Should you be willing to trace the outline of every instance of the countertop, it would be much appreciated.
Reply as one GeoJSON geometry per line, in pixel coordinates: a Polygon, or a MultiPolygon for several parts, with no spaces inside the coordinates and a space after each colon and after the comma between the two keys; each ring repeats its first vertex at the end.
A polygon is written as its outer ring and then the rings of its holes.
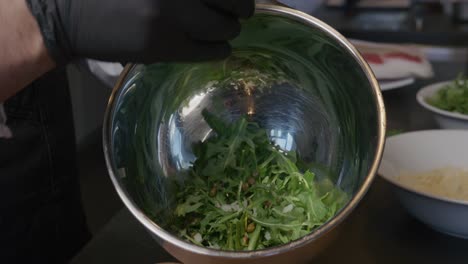
{"type": "Polygon", "coordinates": [[[346,15],[344,10],[325,7],[322,7],[310,14],[325,22],[342,33],[345,37],[372,41],[398,43],[415,43],[428,45],[449,46],[468,47],[468,23],[454,22],[451,17],[442,13],[426,12],[416,14],[415,10],[357,10],[350,15],[346,15]],[[417,26],[416,17],[421,23],[417,26]]]}

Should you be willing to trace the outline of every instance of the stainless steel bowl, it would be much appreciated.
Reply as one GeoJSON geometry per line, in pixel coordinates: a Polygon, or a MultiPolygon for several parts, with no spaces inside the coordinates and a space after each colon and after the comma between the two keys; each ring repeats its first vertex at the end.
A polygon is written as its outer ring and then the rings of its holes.
{"type": "Polygon", "coordinates": [[[385,114],[382,97],[376,80],[369,67],[356,50],[344,37],[322,22],[301,12],[272,5],[258,5],[254,17],[244,22],[240,36],[232,42],[233,55],[224,61],[190,64],[160,63],[148,66],[127,65],[110,98],[104,125],[104,151],[109,172],[118,194],[132,213],[167,251],[184,263],[299,263],[315,256],[330,240],[333,232],[359,202],[372,182],[381,158],[385,135],[385,114]],[[200,115],[204,107],[230,121],[242,115],[248,114],[263,127],[277,144],[285,149],[297,151],[306,162],[312,164],[317,177],[328,177],[350,195],[350,200],[335,217],[308,235],[288,244],[262,250],[243,252],[224,251],[200,247],[181,240],[162,228],[165,214],[173,210],[170,180],[182,177],[194,158],[190,145],[209,136],[210,129],[200,115]]]}

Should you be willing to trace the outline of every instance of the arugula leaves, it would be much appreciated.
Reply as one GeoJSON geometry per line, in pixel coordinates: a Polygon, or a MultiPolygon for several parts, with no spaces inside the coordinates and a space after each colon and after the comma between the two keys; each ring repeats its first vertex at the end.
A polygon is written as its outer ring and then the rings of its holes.
{"type": "Polygon", "coordinates": [[[245,117],[229,124],[205,110],[203,114],[205,120],[215,132],[214,136],[201,143],[196,144],[193,149],[196,159],[191,169],[189,179],[179,186],[176,198],[177,202],[174,219],[169,227],[172,232],[197,245],[226,250],[255,250],[287,243],[306,235],[330,219],[348,200],[348,196],[327,179],[320,182],[315,182],[315,175],[309,171],[302,172],[298,169],[296,152],[285,152],[273,144],[269,139],[266,132],[253,122],[248,122],[245,117]]]}
{"type": "Polygon", "coordinates": [[[436,107],[447,111],[456,112],[463,114],[468,114],[468,80],[461,75],[459,75],[454,81],[447,85],[443,88],[437,91],[435,95],[431,97],[426,99],[428,103],[436,107]]]}

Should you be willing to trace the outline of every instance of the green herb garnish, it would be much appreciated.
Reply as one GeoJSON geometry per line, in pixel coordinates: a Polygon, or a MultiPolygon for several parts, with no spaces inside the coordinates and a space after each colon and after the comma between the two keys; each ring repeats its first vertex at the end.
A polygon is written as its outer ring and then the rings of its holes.
{"type": "Polygon", "coordinates": [[[386,137],[389,137],[398,135],[404,132],[404,130],[400,129],[388,129],[386,133],[386,137]]]}
{"type": "Polygon", "coordinates": [[[347,195],[339,189],[328,179],[317,181],[314,174],[308,170],[302,172],[298,169],[296,153],[283,151],[272,143],[263,129],[253,122],[248,122],[246,118],[241,118],[230,124],[204,110],[202,115],[215,133],[214,136],[194,146],[194,151],[196,158],[187,180],[179,186],[176,199],[177,204],[174,218],[170,226],[170,230],[185,239],[197,245],[226,250],[255,250],[287,243],[308,234],[334,216],[348,200],[347,195]]]}
{"type": "Polygon", "coordinates": [[[468,80],[461,75],[459,75],[456,80],[447,85],[443,88],[437,91],[435,95],[431,97],[426,99],[428,103],[436,107],[447,111],[456,112],[463,114],[468,114],[468,80]]]}

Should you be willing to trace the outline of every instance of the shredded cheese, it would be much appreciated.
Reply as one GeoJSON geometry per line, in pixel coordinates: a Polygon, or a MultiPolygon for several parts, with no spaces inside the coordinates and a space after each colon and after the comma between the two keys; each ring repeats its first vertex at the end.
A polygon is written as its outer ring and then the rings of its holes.
{"type": "Polygon", "coordinates": [[[468,170],[450,167],[447,167],[419,173],[403,173],[395,178],[403,185],[414,189],[421,192],[445,198],[468,201],[468,170]]]}

